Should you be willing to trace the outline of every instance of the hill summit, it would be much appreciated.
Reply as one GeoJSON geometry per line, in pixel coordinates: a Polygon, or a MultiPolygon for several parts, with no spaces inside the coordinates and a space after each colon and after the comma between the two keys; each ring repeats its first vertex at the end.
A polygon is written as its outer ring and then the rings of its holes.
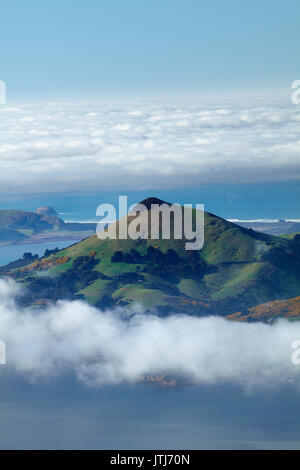
{"type": "Polygon", "coordinates": [[[164,204],[170,205],[170,203],[164,201],[158,198],[154,197],[149,197],[140,202],[138,205],[143,205],[149,210],[151,210],[152,205],[156,205],[160,206],[164,204]]]}

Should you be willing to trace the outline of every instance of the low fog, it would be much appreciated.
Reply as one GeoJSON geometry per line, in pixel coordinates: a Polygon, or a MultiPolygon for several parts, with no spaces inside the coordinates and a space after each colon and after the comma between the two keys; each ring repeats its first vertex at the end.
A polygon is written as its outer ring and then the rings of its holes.
{"type": "Polygon", "coordinates": [[[258,96],[238,98],[214,98],[208,103],[202,99],[135,101],[114,104],[94,103],[53,103],[33,105],[2,106],[0,116],[1,165],[0,182],[0,194],[25,193],[80,191],[120,190],[153,188],[176,189],[180,187],[219,182],[226,183],[273,182],[294,180],[300,177],[299,144],[299,107],[292,104],[290,96],[258,96]]]}
{"type": "Polygon", "coordinates": [[[86,385],[99,386],[107,384],[132,383],[140,382],[142,376],[162,376],[178,379],[184,383],[209,384],[236,383],[247,389],[255,387],[272,387],[294,382],[297,387],[300,383],[299,377],[300,365],[294,365],[291,360],[292,352],[291,343],[300,338],[300,323],[281,320],[272,326],[260,323],[246,324],[231,322],[218,317],[195,318],[182,315],[159,318],[154,314],[145,314],[142,307],[137,306],[130,309],[120,308],[102,312],[81,301],[62,301],[44,310],[19,309],[15,301],[21,288],[13,282],[0,280],[0,339],[6,342],[7,350],[7,363],[5,367],[32,380],[45,380],[72,371],[86,385]]]}

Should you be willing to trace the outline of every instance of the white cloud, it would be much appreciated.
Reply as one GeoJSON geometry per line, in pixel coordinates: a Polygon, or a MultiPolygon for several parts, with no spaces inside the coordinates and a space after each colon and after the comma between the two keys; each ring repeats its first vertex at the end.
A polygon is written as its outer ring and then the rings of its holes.
{"type": "Polygon", "coordinates": [[[200,101],[193,103],[158,102],[153,104],[146,103],[111,106],[96,104],[67,104],[31,105],[0,108],[0,192],[7,193],[22,191],[31,192],[107,189],[175,188],[182,185],[206,182],[288,180],[300,177],[300,166],[299,107],[291,104],[288,99],[255,98],[248,100],[208,105],[200,101]]]}
{"type": "Polygon", "coordinates": [[[300,323],[293,323],[283,320],[272,326],[264,324],[245,324],[230,322],[218,317],[195,318],[182,315],[178,315],[165,318],[144,314],[143,309],[137,306],[130,310],[120,308],[113,311],[102,312],[80,301],[70,302],[61,302],[43,311],[22,310],[15,305],[14,300],[19,288],[12,282],[0,280],[0,338],[7,343],[7,367],[32,379],[48,378],[72,369],[84,383],[98,386],[124,382],[136,383],[143,376],[160,374],[183,379],[190,383],[206,384],[235,383],[247,388],[266,386],[281,386],[292,380],[299,386],[299,366],[292,365],[291,358],[292,353],[291,344],[295,339],[300,339],[300,323]]]}

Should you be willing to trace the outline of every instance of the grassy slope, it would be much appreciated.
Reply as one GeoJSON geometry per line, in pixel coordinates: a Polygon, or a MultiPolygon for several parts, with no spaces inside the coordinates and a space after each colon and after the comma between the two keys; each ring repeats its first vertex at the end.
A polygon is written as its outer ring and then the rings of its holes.
{"type": "Polygon", "coordinates": [[[278,318],[282,317],[294,320],[300,320],[300,297],[284,300],[278,300],[271,302],[267,302],[263,304],[253,307],[249,309],[245,312],[238,312],[227,317],[231,320],[246,322],[253,321],[272,321],[278,318]]]}
{"type": "MultiPolygon", "coordinates": [[[[226,221],[211,214],[205,213],[205,244],[199,255],[208,264],[203,277],[187,278],[181,275],[177,282],[164,281],[158,276],[142,273],[146,280],[128,284],[118,282],[118,276],[128,272],[136,272],[138,265],[127,263],[111,263],[111,256],[118,250],[127,253],[134,249],[145,255],[150,244],[165,253],[171,248],[177,252],[180,257],[188,262],[190,254],[185,249],[185,242],[181,240],[100,240],[94,236],[72,246],[49,258],[49,264],[46,269],[51,276],[60,274],[71,269],[74,260],[81,256],[92,256],[95,260],[94,270],[100,272],[110,279],[97,279],[77,292],[89,302],[96,305],[105,295],[118,304],[130,304],[137,301],[147,306],[166,306],[177,311],[184,307],[192,312],[205,313],[209,310],[208,303],[221,314],[231,313],[240,304],[245,308],[276,299],[293,297],[300,294],[300,279],[299,270],[293,260],[293,255],[289,254],[291,247],[290,242],[285,239],[248,230],[226,221]],[[277,254],[271,256],[273,250],[277,250],[277,254]],[[57,264],[57,259],[65,260],[57,264]]],[[[27,275],[33,276],[40,267],[32,266],[29,271],[14,274],[26,281],[27,275]]],[[[139,263],[139,270],[142,271],[145,265],[139,263]]]]}

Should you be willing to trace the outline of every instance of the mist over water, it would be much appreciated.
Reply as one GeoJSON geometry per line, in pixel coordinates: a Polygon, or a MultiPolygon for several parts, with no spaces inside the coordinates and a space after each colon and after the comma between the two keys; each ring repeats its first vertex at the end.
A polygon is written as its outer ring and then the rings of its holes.
{"type": "Polygon", "coordinates": [[[164,376],[177,379],[179,383],[196,384],[237,384],[247,390],[264,387],[280,387],[293,382],[295,387],[299,386],[299,368],[292,363],[292,342],[300,338],[300,324],[281,319],[274,326],[260,323],[248,324],[228,321],[219,317],[208,317],[200,318],[183,315],[175,315],[163,318],[145,312],[143,307],[137,305],[130,308],[118,308],[103,312],[81,301],[61,301],[43,310],[31,310],[18,307],[15,300],[20,293],[20,287],[12,281],[0,282],[0,336],[7,346],[7,367],[31,380],[44,380],[70,373],[74,373],[80,381],[89,386],[98,386],[127,383],[136,384],[145,376],[164,376]]]}
{"type": "Polygon", "coordinates": [[[7,341],[7,366],[0,366],[0,449],[77,449],[180,449],[296,449],[300,447],[299,368],[291,363],[291,341],[300,337],[300,328],[297,323],[279,322],[275,325],[231,323],[221,318],[194,318],[181,315],[162,319],[152,315],[146,315],[141,307],[102,312],[82,302],[61,302],[43,311],[31,311],[19,308],[16,303],[20,288],[14,282],[0,281],[0,339],[7,341]],[[141,376],[151,374],[178,378],[177,387],[164,387],[140,383],[141,376]]]}

